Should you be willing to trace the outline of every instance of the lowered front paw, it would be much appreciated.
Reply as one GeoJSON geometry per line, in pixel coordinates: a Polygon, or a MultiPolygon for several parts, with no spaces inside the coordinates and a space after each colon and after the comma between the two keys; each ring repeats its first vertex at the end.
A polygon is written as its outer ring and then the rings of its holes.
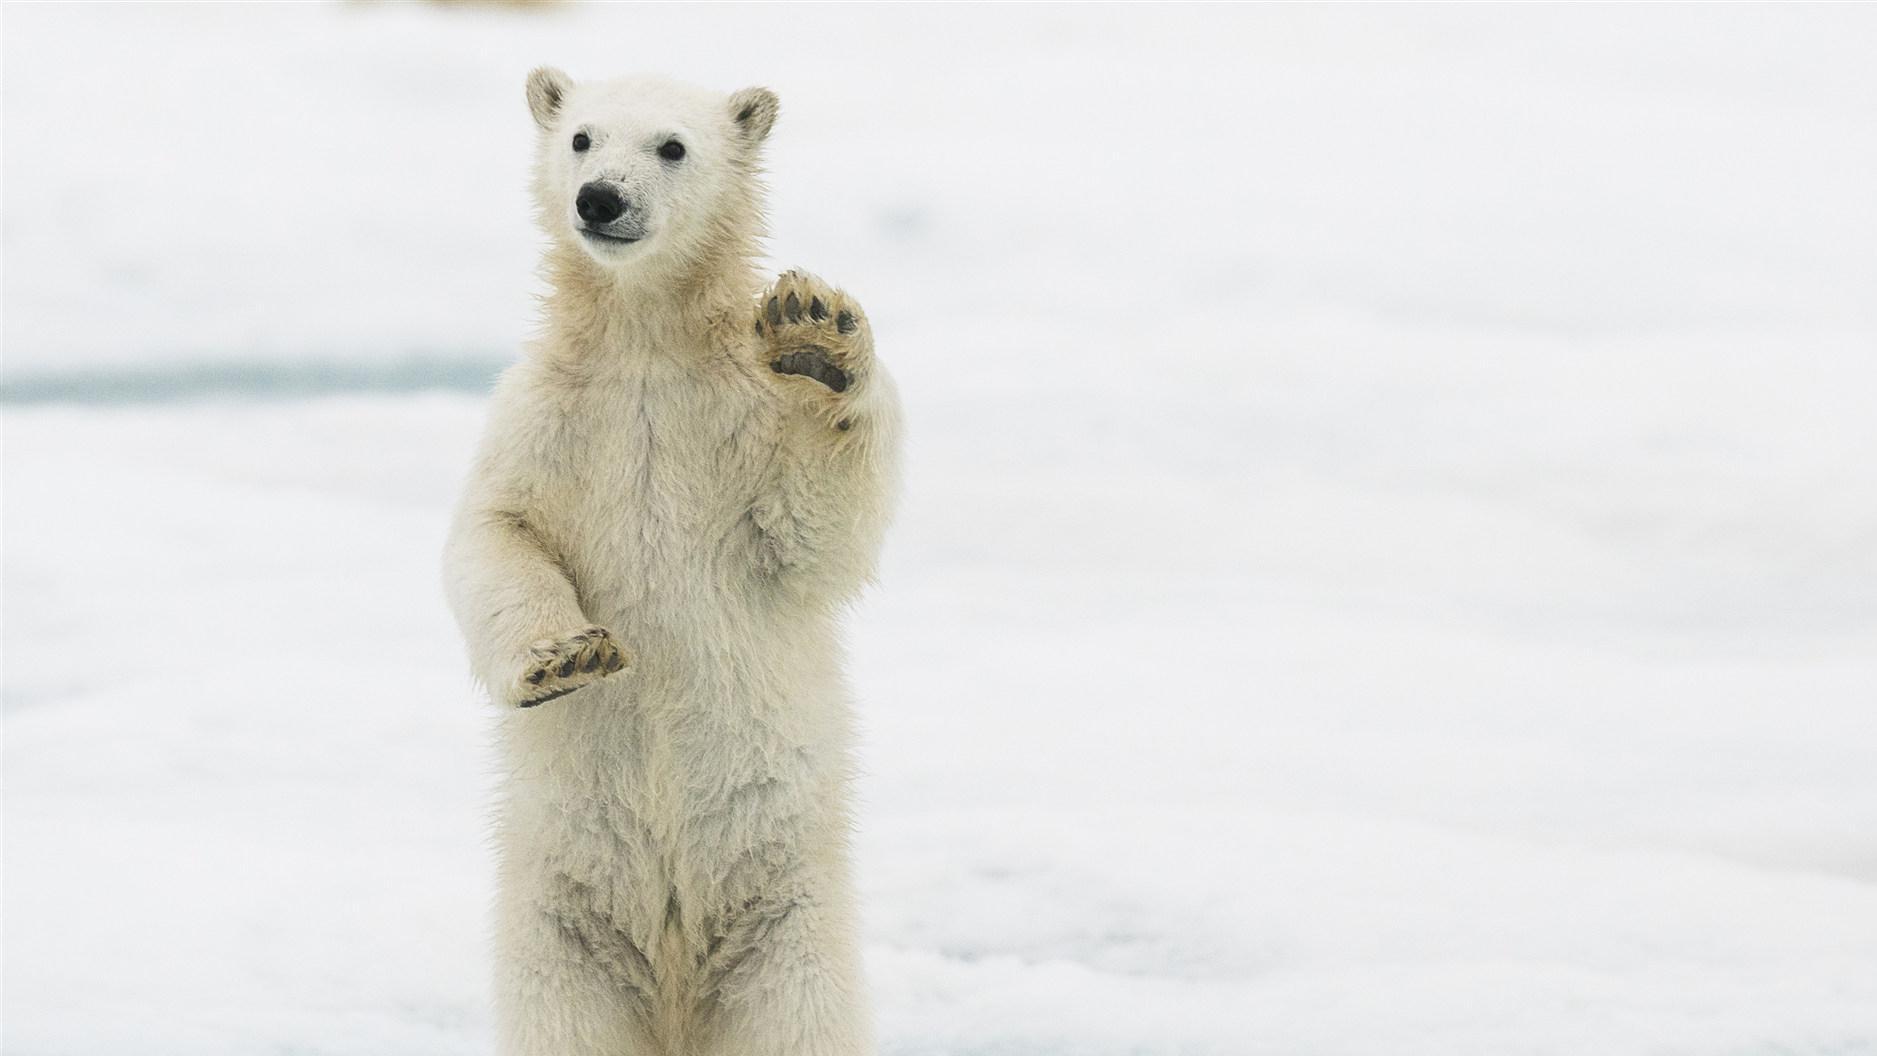
{"type": "Polygon", "coordinates": [[[871,359],[871,334],[863,312],[848,296],[805,272],[791,271],[783,274],[758,303],[754,330],[762,342],[762,352],[769,369],[790,384],[814,384],[833,394],[843,394],[864,378],[871,359]]]}
{"type": "Polygon", "coordinates": [[[568,694],[627,667],[627,657],[606,629],[596,626],[589,627],[560,638],[541,639],[530,647],[526,667],[509,695],[516,707],[529,708],[568,694]]]}

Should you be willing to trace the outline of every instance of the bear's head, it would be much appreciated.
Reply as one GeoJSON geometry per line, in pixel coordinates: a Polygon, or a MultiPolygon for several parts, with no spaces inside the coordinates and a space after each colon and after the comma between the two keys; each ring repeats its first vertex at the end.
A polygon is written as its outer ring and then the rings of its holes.
{"type": "Polygon", "coordinates": [[[598,264],[625,269],[652,263],[694,261],[753,238],[760,221],[759,150],[780,110],[776,96],[765,88],[749,88],[728,96],[646,77],[577,84],[558,69],[534,69],[527,81],[527,101],[540,132],[534,182],[539,218],[547,234],[562,245],[575,245],[598,264]]]}

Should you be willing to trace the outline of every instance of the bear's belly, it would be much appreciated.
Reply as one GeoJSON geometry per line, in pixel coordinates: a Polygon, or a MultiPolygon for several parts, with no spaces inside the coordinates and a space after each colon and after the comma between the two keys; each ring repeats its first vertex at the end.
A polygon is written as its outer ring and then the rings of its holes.
{"type": "Polygon", "coordinates": [[[783,592],[764,591],[753,568],[725,567],[708,553],[676,546],[648,562],[600,546],[569,559],[586,616],[609,628],[630,657],[627,670],[547,704],[503,716],[504,772],[510,775],[501,822],[509,867],[531,871],[536,885],[570,885],[649,960],[671,959],[671,945],[707,944],[728,918],[788,884],[802,856],[819,857],[846,832],[845,782],[851,737],[835,624],[829,613],[795,605],[783,592]],[[582,574],[581,568],[611,563],[608,574],[582,574]]]}
{"type": "Polygon", "coordinates": [[[569,913],[571,922],[632,944],[617,951],[617,964],[674,959],[674,947],[705,949],[727,920],[789,888],[808,863],[828,861],[846,834],[850,732],[834,617],[772,587],[761,565],[763,541],[749,513],[773,451],[773,417],[746,392],[697,388],[688,376],[671,376],[638,392],[597,393],[567,438],[582,457],[540,485],[540,509],[531,513],[571,578],[585,616],[610,630],[629,657],[626,670],[537,708],[509,712],[500,720],[505,788],[498,822],[504,869],[541,909],[569,913]]]}
{"type": "Polygon", "coordinates": [[[626,969],[642,960],[660,980],[703,965],[702,957],[754,907],[790,902],[818,864],[836,853],[849,824],[844,782],[848,766],[847,730],[835,697],[812,699],[815,689],[757,707],[733,694],[679,692],[696,681],[672,677],[668,660],[626,672],[544,706],[504,717],[506,782],[498,823],[504,869],[537,907],[582,929],[582,942],[626,969]]]}

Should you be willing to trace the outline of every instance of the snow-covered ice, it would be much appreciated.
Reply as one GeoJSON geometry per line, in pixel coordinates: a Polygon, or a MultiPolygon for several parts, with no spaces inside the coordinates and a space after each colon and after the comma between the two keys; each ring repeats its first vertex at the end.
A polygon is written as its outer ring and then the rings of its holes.
{"type": "Polygon", "coordinates": [[[486,1053],[486,733],[436,581],[443,522],[483,410],[473,390],[100,403],[130,380],[170,391],[272,377],[469,384],[527,333],[533,245],[523,194],[529,128],[518,85],[539,61],[587,74],[655,68],[724,88],[767,82],[784,97],[772,165],[777,263],[805,263],[864,297],[910,404],[910,485],[881,586],[851,618],[852,669],[866,731],[861,861],[870,975],[887,1054],[1877,1054],[1877,63],[1877,13],[1858,7],[821,8],[9,7],[5,10],[4,811],[3,1047],[8,1054],[486,1053]]]}

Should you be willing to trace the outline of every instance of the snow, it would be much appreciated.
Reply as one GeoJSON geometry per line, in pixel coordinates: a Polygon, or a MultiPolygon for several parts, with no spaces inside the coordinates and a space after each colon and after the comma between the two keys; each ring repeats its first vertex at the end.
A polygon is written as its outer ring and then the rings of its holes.
{"type": "Polygon", "coordinates": [[[482,413],[479,384],[528,331],[533,245],[525,203],[524,71],[547,60],[581,74],[655,68],[724,88],[766,82],[785,100],[772,160],[776,262],[808,264],[863,296],[910,405],[909,492],[880,587],[851,617],[852,674],[866,731],[860,852],[870,974],[885,1052],[1343,1054],[1877,1053],[1877,414],[1876,14],[1840,7],[677,8],[10,6],[5,10],[4,809],[4,1049],[10,1054],[486,1053],[487,734],[436,581],[443,522],[482,413]]]}

